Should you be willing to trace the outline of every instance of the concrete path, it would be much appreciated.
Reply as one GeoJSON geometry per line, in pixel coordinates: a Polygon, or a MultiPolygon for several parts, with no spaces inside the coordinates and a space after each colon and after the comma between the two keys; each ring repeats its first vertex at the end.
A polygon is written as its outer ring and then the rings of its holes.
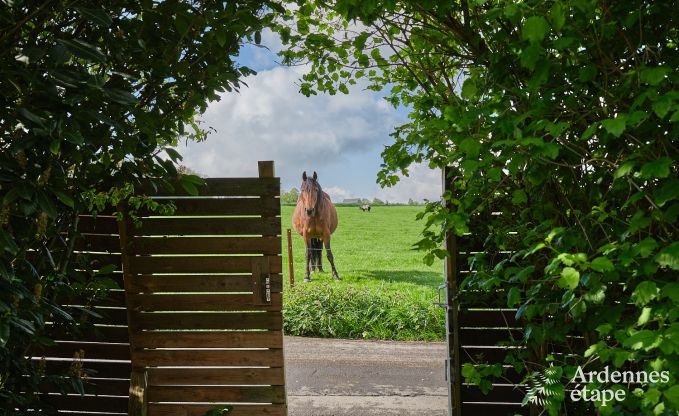
{"type": "Polygon", "coordinates": [[[320,339],[315,338],[285,337],[285,358],[288,399],[290,416],[438,416],[445,416],[447,412],[447,391],[444,376],[445,343],[363,341],[320,339]]]}

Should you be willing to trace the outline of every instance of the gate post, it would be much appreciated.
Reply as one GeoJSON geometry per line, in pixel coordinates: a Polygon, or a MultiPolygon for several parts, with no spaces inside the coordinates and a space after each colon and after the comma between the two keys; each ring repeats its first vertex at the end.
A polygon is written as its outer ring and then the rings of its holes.
{"type": "MultiPolygon", "coordinates": [[[[459,327],[458,315],[459,311],[457,276],[458,272],[458,254],[456,237],[453,231],[446,229],[444,247],[448,253],[444,263],[446,304],[446,332],[447,346],[446,375],[448,387],[448,416],[461,416],[462,412],[461,393],[461,373],[459,327]]],[[[443,189],[444,193],[453,191],[450,167],[445,167],[442,174],[443,189]]],[[[444,199],[444,204],[448,205],[444,199]]]]}
{"type": "Polygon", "coordinates": [[[294,288],[294,268],[293,257],[292,242],[291,229],[287,229],[287,237],[288,255],[289,277],[289,282],[290,288],[294,288]]]}
{"type": "Polygon", "coordinates": [[[127,317],[132,369],[130,380],[128,411],[128,416],[147,416],[147,374],[146,367],[135,365],[136,358],[134,340],[134,324],[132,314],[132,307],[130,303],[130,297],[133,293],[132,284],[133,274],[131,270],[131,259],[134,255],[134,249],[132,244],[131,227],[131,223],[127,214],[127,208],[124,203],[118,206],[118,211],[123,214],[123,220],[118,222],[119,238],[121,250],[121,260],[127,317]]]}

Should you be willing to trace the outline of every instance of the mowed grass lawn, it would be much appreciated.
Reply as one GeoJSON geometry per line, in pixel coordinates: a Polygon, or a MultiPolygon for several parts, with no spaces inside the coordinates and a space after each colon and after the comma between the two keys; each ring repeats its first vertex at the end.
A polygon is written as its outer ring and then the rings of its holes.
{"type": "Polygon", "coordinates": [[[303,281],[305,265],[304,242],[291,226],[292,206],[282,206],[284,290],[285,327],[287,334],[347,338],[369,338],[415,340],[437,340],[443,337],[443,310],[431,305],[437,298],[437,287],[443,280],[443,264],[439,260],[429,267],[422,262],[423,254],[411,248],[421,237],[423,222],[415,219],[422,206],[374,206],[370,212],[362,212],[357,206],[338,206],[339,225],[331,240],[335,263],[342,281],[334,282],[324,251],[323,260],[324,273],[312,273],[310,284],[303,281]],[[285,231],[288,227],[292,229],[295,288],[290,291],[285,231]]]}

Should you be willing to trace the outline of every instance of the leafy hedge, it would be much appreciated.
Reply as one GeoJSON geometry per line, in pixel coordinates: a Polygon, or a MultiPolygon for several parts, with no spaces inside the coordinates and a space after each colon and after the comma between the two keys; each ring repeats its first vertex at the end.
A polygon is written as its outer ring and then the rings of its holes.
{"type": "MultiPolygon", "coordinates": [[[[378,180],[384,185],[394,184],[413,162],[426,162],[432,167],[452,166],[453,193],[444,194],[446,204],[430,203],[425,214],[430,228],[419,246],[428,251],[427,258],[443,257],[441,224],[460,235],[471,231],[491,254],[509,249],[514,254],[498,263],[479,257],[469,265],[473,272],[462,286],[491,293],[501,293],[508,307],[517,307],[526,335],[518,342],[526,351],[508,358],[528,381],[540,375],[552,379],[552,397],[541,404],[550,415],[581,413],[581,404],[568,400],[565,392],[579,364],[587,371],[600,371],[605,366],[670,372],[668,383],[644,383],[638,386],[603,386],[632,390],[624,402],[588,404],[602,414],[675,414],[679,407],[679,225],[679,165],[679,15],[671,2],[570,0],[516,2],[507,0],[445,2],[394,0],[366,2],[339,0],[327,3],[302,2],[278,28],[289,48],[281,54],[290,63],[308,62],[311,71],[301,78],[301,92],[308,95],[320,91],[349,93],[349,85],[367,81],[370,89],[384,90],[393,106],[405,105],[410,120],[394,131],[394,143],[383,151],[384,164],[378,180]],[[488,219],[483,227],[471,227],[477,215],[488,219]],[[500,219],[486,215],[493,210],[505,213],[500,219]]],[[[476,372],[466,369],[469,376],[494,375],[480,364],[476,372]]]]}
{"type": "Polygon", "coordinates": [[[434,306],[430,302],[414,303],[411,297],[398,293],[385,291],[374,288],[357,288],[328,285],[307,285],[297,285],[285,293],[284,319],[284,330],[287,335],[325,337],[353,339],[418,340],[432,341],[445,339],[445,316],[442,309],[434,306]]]}

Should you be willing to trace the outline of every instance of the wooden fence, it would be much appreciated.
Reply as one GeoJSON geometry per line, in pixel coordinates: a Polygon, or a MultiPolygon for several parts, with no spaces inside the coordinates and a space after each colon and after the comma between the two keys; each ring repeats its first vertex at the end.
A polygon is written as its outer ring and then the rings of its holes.
{"type": "Polygon", "coordinates": [[[106,318],[98,319],[94,329],[73,339],[60,341],[44,353],[50,367],[79,367],[96,370],[96,374],[87,378],[87,394],[81,397],[50,394],[47,398],[63,412],[101,412],[108,414],[198,416],[215,407],[230,406],[229,415],[264,415],[285,416],[287,412],[283,361],[280,211],[280,180],[273,175],[273,162],[260,162],[260,178],[209,179],[197,197],[173,193],[156,192],[153,196],[160,202],[173,204],[177,209],[172,216],[143,215],[139,224],[117,222],[114,216],[82,217],[78,228],[82,234],[78,247],[80,254],[104,264],[114,264],[116,271],[111,274],[125,290],[111,290],[109,299],[100,305],[90,305],[106,318]],[[83,360],[73,360],[74,354],[84,354],[83,360]]]}
{"type": "MultiPolygon", "coordinates": [[[[516,309],[506,308],[506,293],[496,292],[490,294],[460,289],[461,281],[475,270],[471,259],[481,252],[484,261],[490,264],[496,264],[505,259],[512,249],[515,236],[511,235],[506,236],[505,244],[495,252],[488,252],[483,240],[488,236],[493,221],[501,220],[501,212],[487,212],[472,218],[470,225],[471,232],[459,238],[450,232],[446,237],[446,247],[450,254],[446,262],[447,306],[447,328],[451,361],[448,365],[447,375],[450,386],[451,413],[455,416],[468,415],[501,416],[530,414],[530,408],[520,406],[527,390],[520,383],[521,379],[517,373],[508,368],[505,380],[493,383],[493,389],[487,394],[483,394],[479,387],[465,383],[461,372],[462,366],[466,363],[503,363],[506,355],[511,349],[512,340],[523,338],[522,325],[515,320],[516,309]]],[[[451,185],[450,170],[445,171],[443,177],[444,191],[455,192],[451,185]]]]}

